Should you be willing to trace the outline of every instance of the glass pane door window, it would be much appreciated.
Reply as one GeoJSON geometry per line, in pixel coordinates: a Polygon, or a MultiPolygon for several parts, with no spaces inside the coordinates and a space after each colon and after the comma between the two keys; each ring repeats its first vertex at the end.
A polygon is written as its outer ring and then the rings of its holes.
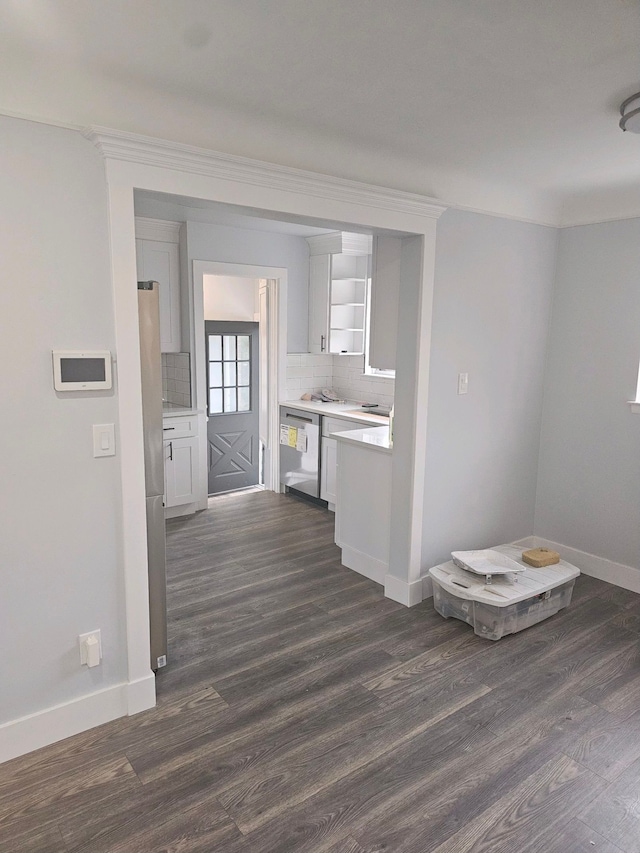
{"type": "Polygon", "coordinates": [[[251,339],[249,335],[208,335],[208,411],[210,415],[251,411],[251,339]]]}

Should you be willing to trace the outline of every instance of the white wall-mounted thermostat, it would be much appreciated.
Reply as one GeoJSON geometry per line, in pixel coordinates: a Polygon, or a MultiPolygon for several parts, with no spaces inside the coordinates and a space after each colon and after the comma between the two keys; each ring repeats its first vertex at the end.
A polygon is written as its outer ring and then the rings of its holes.
{"type": "Polygon", "coordinates": [[[107,351],[53,351],[54,389],[60,391],[74,391],[107,390],[112,388],[111,352],[107,351]]]}

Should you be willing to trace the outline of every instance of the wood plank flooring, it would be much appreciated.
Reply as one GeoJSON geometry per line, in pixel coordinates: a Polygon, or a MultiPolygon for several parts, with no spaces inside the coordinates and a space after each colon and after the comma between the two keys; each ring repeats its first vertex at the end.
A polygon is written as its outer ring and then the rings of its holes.
{"type": "Polygon", "coordinates": [[[0,852],[13,853],[423,853],[640,853],[640,597],[585,576],[578,579],[571,607],[546,622],[494,644],[476,637],[468,626],[437,616],[429,600],[409,610],[383,597],[381,587],[342,567],[333,540],[333,515],[287,496],[255,492],[218,497],[207,512],[168,523],[169,666],[157,676],[158,706],[151,711],[111,723],[0,766],[0,852]]]}

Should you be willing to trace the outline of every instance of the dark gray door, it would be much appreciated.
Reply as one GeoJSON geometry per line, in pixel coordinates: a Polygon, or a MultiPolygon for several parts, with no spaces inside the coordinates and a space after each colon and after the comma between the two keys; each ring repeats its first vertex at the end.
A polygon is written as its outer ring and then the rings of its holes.
{"type": "Polygon", "coordinates": [[[259,418],[258,395],[259,384],[258,359],[259,350],[258,323],[218,321],[205,321],[208,394],[208,491],[210,495],[254,485],[259,482],[259,418]]]}

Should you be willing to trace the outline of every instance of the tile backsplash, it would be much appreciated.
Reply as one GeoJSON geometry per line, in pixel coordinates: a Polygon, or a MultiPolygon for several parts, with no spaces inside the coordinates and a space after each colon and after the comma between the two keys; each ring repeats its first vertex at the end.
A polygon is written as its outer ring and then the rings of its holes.
{"type": "Polygon", "coordinates": [[[190,353],[161,353],[162,365],[162,390],[163,400],[167,403],[182,406],[191,406],[191,386],[190,353]]]}
{"type": "Polygon", "coordinates": [[[333,388],[342,398],[362,402],[369,402],[376,403],[386,408],[391,408],[394,401],[395,380],[391,378],[372,376],[364,374],[364,355],[358,356],[349,356],[333,355],[333,388]]]}
{"type": "Polygon", "coordinates": [[[364,356],[348,356],[324,354],[300,354],[287,354],[287,395],[289,400],[299,399],[304,393],[316,392],[325,387],[331,388],[344,399],[360,402],[372,402],[388,408],[393,405],[394,391],[394,379],[364,375],[364,356]]]}

